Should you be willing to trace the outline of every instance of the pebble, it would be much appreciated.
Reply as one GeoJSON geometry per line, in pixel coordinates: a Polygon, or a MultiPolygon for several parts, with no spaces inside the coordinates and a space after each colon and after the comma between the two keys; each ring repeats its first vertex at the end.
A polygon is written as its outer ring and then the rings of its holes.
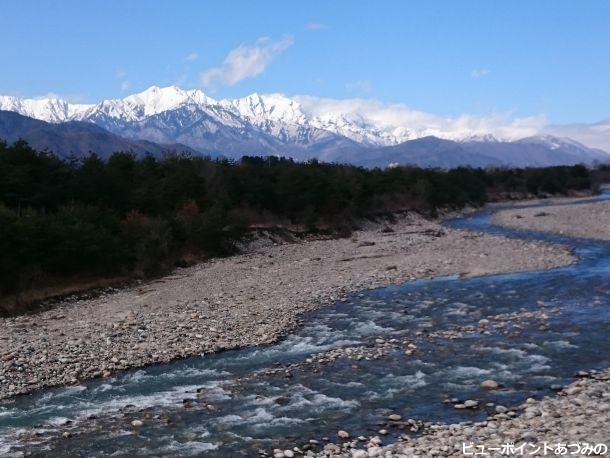
{"type": "Polygon", "coordinates": [[[481,382],[480,386],[485,389],[492,390],[498,389],[499,385],[497,381],[489,379],[482,382],[481,382]]]}
{"type": "MultiPolygon", "coordinates": [[[[171,275],[123,289],[107,288],[96,297],[74,295],[34,315],[0,318],[0,399],[50,386],[64,385],[99,376],[109,377],[121,370],[229,349],[274,342],[297,325],[303,313],[335,300],[344,300],[348,292],[402,283],[411,279],[467,272],[479,274],[547,268],[567,264],[574,258],[566,248],[537,242],[515,240],[484,234],[477,235],[449,229],[415,214],[409,214],[391,223],[393,232],[381,231],[386,222],[355,233],[355,239],[370,242],[359,248],[350,239],[312,240],[306,237],[296,243],[272,244],[268,236],[253,239],[240,255],[219,259],[180,269],[171,275]],[[384,256],[384,265],[380,268],[378,256],[384,256]],[[477,255],[483,252],[489,254],[483,260],[477,255]]],[[[390,348],[390,344],[371,355],[362,350],[349,357],[354,359],[375,357],[390,348]]],[[[405,346],[402,350],[412,356],[418,349],[405,346]]]]}
{"type": "Polygon", "coordinates": [[[367,458],[369,457],[369,453],[367,451],[363,450],[353,450],[352,453],[352,458],[367,458]]]}
{"type": "MultiPolygon", "coordinates": [[[[610,401],[600,401],[600,399],[610,399],[610,369],[593,374],[590,378],[580,378],[561,392],[559,396],[549,397],[538,400],[530,398],[525,401],[523,414],[518,415],[503,405],[495,405],[496,414],[486,421],[476,422],[464,422],[456,424],[423,424],[425,434],[415,437],[402,435],[399,441],[383,447],[372,437],[369,441],[367,454],[361,454],[359,450],[345,450],[332,456],[339,458],[364,458],[376,456],[398,458],[463,456],[461,452],[461,443],[485,444],[500,447],[506,443],[519,443],[528,442],[541,445],[542,441],[549,443],[569,443],[586,442],[594,444],[606,443],[610,434],[610,401]]],[[[323,458],[328,456],[320,453],[316,457],[323,458]]]]}

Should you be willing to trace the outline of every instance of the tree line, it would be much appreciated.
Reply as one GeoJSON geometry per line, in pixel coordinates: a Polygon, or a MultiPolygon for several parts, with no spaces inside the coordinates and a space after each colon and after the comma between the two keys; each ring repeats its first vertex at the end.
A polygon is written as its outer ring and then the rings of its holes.
{"type": "Polygon", "coordinates": [[[104,161],[93,153],[86,157],[63,160],[48,152],[33,150],[24,140],[12,144],[0,143],[0,297],[15,294],[53,281],[120,276],[131,277],[157,275],[185,262],[234,252],[234,242],[251,228],[276,227],[305,231],[348,232],[359,219],[395,211],[412,210],[433,214],[439,208],[459,208],[469,204],[480,205],[498,196],[548,193],[562,194],[591,187],[590,171],[583,166],[552,167],[537,169],[482,169],[462,168],[439,170],[404,167],[369,169],[347,165],[322,163],[314,160],[304,163],[277,157],[245,157],[238,161],[220,160],[176,154],[161,157],[138,157],[128,152],[117,152],[104,161]]]}

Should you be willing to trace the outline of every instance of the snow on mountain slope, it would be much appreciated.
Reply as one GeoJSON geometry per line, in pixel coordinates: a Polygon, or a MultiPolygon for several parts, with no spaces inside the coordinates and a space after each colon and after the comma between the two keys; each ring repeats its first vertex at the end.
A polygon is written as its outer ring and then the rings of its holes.
{"type": "Polygon", "coordinates": [[[573,157],[575,162],[581,161],[585,162],[600,161],[606,161],[610,156],[607,152],[600,149],[590,148],[575,140],[565,137],[559,137],[548,135],[541,135],[524,138],[513,143],[525,145],[536,145],[561,154],[573,157]]]}
{"type": "Polygon", "coordinates": [[[592,124],[582,123],[563,125],[552,125],[544,127],[543,132],[553,136],[564,137],[568,137],[577,141],[585,144],[590,147],[597,148],[610,152],[610,117],[601,121],[592,124]]]}
{"type": "Polygon", "coordinates": [[[198,90],[183,90],[175,86],[162,88],[154,86],[142,92],[120,99],[105,100],[98,104],[88,105],[70,103],[56,99],[23,99],[5,96],[0,98],[0,109],[17,112],[24,115],[49,122],[63,122],[71,120],[90,121],[112,130],[131,122],[138,122],[155,115],[168,111],[183,109],[190,111],[202,111],[231,127],[236,127],[236,117],[281,141],[303,145],[326,141],[334,135],[344,136],[359,143],[378,146],[396,144],[416,137],[404,127],[381,128],[363,117],[350,113],[333,112],[319,115],[307,109],[297,100],[289,98],[281,94],[254,94],[238,99],[217,101],[198,90]]]}
{"type": "Polygon", "coordinates": [[[88,110],[76,114],[75,119],[86,120],[102,117],[114,118],[123,121],[140,121],[147,117],[184,106],[201,106],[216,105],[217,102],[200,91],[196,90],[185,91],[175,86],[163,88],[153,86],[140,93],[131,95],[123,99],[106,100],[96,105],[91,106],[88,110]]]}
{"type": "Polygon", "coordinates": [[[306,124],[308,121],[307,117],[303,112],[299,103],[281,94],[273,94],[261,95],[257,93],[250,94],[252,95],[237,99],[220,101],[220,105],[238,114],[247,118],[255,124],[262,124],[268,120],[290,124],[306,124]]]}
{"type": "Polygon", "coordinates": [[[284,141],[290,141],[305,145],[314,142],[323,141],[334,135],[342,136],[362,144],[372,146],[381,146],[397,144],[417,137],[411,130],[403,126],[381,126],[357,113],[334,110],[327,112],[319,112],[312,107],[311,101],[306,98],[289,98],[281,94],[259,94],[255,93],[243,98],[231,100],[221,100],[220,104],[238,115],[247,119],[254,125],[284,141]],[[301,100],[308,102],[303,104],[301,100]]]}
{"type": "Polygon", "coordinates": [[[0,110],[10,111],[15,112],[28,117],[49,122],[62,122],[73,119],[94,106],[95,105],[77,104],[72,104],[62,100],[53,98],[22,99],[10,96],[0,96],[0,110]]]}
{"type": "Polygon", "coordinates": [[[236,116],[243,118],[251,124],[266,133],[271,135],[284,142],[307,144],[310,140],[311,134],[307,117],[302,111],[298,103],[280,94],[261,95],[255,93],[242,98],[231,100],[221,100],[219,105],[236,116]]]}
{"type": "Polygon", "coordinates": [[[60,157],[67,158],[73,155],[77,157],[87,156],[92,150],[101,158],[106,158],[116,151],[131,151],[138,155],[151,154],[157,156],[170,152],[185,152],[191,154],[199,154],[196,150],[191,149],[184,145],[174,144],[158,144],[140,140],[128,139],[112,133],[92,123],[86,122],[71,121],[62,123],[51,123],[25,116],[15,112],[0,110],[0,139],[9,142],[13,142],[19,139],[25,139],[34,149],[51,151],[60,157]]]}
{"type": "MultiPolygon", "coordinates": [[[[384,105],[372,100],[353,99],[337,100],[304,96],[288,97],[279,93],[265,94],[254,93],[244,98],[216,100],[199,90],[184,90],[175,86],[163,87],[152,86],[144,91],[121,99],[105,100],[97,104],[72,104],[56,98],[26,99],[0,95],[0,110],[12,111],[26,116],[53,123],[62,123],[68,121],[83,121],[93,123],[115,134],[134,139],[165,143],[181,143],[202,152],[216,152],[235,157],[245,154],[280,154],[302,159],[314,157],[330,160],[336,158],[363,154],[374,149],[397,146],[413,140],[434,137],[459,142],[475,154],[488,153],[497,158],[500,154],[523,155],[525,150],[544,152],[546,159],[537,162],[552,162],[553,156],[569,158],[570,162],[600,160],[600,152],[568,139],[549,136],[528,137],[515,143],[514,137],[506,137],[507,130],[493,129],[493,124],[472,117],[456,118],[443,118],[409,109],[403,105],[384,105]]],[[[523,137],[531,135],[532,129],[519,130],[523,137]]],[[[383,151],[379,155],[391,150],[393,155],[405,148],[383,151]]],[[[528,157],[520,157],[520,164],[528,157]]]]}
{"type": "Polygon", "coordinates": [[[580,149],[586,147],[581,143],[576,141],[569,138],[564,137],[560,137],[549,135],[540,135],[536,136],[528,137],[521,139],[517,141],[521,143],[537,144],[545,146],[553,150],[564,148],[570,149],[571,148],[575,148],[580,149]]]}
{"type": "Polygon", "coordinates": [[[412,135],[407,129],[402,129],[394,127],[388,128],[384,128],[376,125],[363,117],[352,114],[339,114],[334,113],[313,117],[312,124],[318,128],[344,136],[363,144],[373,146],[384,146],[398,144],[417,137],[412,135]]]}
{"type": "Polygon", "coordinates": [[[476,135],[467,136],[460,139],[459,140],[459,141],[464,142],[499,142],[500,140],[492,134],[484,134],[482,135],[478,134],[474,134],[476,135]]]}

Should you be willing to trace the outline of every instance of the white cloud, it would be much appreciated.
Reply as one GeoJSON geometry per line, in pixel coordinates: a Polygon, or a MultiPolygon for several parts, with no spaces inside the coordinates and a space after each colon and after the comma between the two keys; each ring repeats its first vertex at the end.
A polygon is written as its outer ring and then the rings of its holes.
{"type": "Polygon", "coordinates": [[[231,86],[245,79],[253,77],[263,73],[277,55],[278,55],[294,44],[291,36],[284,36],[279,41],[274,41],[267,37],[259,38],[254,45],[249,45],[243,44],[230,51],[220,66],[211,68],[201,73],[200,80],[204,86],[213,87],[216,83],[231,86]]]}
{"type": "Polygon", "coordinates": [[[478,69],[473,69],[471,72],[471,77],[477,79],[488,75],[492,72],[488,69],[480,68],[478,69]]]}
{"type": "Polygon", "coordinates": [[[359,93],[367,93],[371,91],[373,87],[372,82],[368,80],[364,80],[362,81],[357,81],[346,84],[346,89],[348,92],[359,93]]]}
{"type": "Polygon", "coordinates": [[[304,25],[305,30],[318,30],[323,29],[326,27],[322,24],[317,22],[310,22],[304,25]]]}
{"type": "Polygon", "coordinates": [[[185,56],[185,60],[191,62],[197,60],[197,59],[199,56],[197,52],[191,52],[185,56]]]}
{"type": "Polygon", "coordinates": [[[43,95],[35,96],[32,98],[36,100],[45,99],[50,99],[66,101],[66,102],[78,104],[79,103],[85,103],[86,99],[85,94],[62,94],[54,92],[50,92],[43,95]]]}
{"type": "Polygon", "coordinates": [[[341,115],[362,125],[378,126],[384,131],[395,136],[404,141],[414,136],[421,136],[432,135],[449,139],[459,139],[470,136],[492,134],[501,139],[513,140],[537,134],[547,123],[545,116],[515,117],[510,114],[495,114],[488,116],[477,116],[465,114],[453,117],[441,116],[426,112],[412,109],[404,104],[385,104],[377,100],[360,98],[338,99],[322,98],[310,96],[296,96],[295,98],[305,111],[315,116],[323,117],[341,115]]]}
{"type": "Polygon", "coordinates": [[[182,86],[188,81],[189,77],[189,75],[185,73],[184,73],[177,76],[174,82],[174,85],[177,86],[181,87],[182,86]]]}
{"type": "Polygon", "coordinates": [[[130,89],[131,85],[130,81],[127,80],[127,73],[124,69],[120,68],[122,69],[117,69],[115,73],[115,78],[120,81],[120,90],[124,92],[130,89]]]}
{"type": "Polygon", "coordinates": [[[591,124],[584,124],[552,125],[544,128],[543,132],[549,134],[562,137],[568,137],[578,141],[588,146],[601,149],[610,153],[610,118],[598,122],[591,124]]]}

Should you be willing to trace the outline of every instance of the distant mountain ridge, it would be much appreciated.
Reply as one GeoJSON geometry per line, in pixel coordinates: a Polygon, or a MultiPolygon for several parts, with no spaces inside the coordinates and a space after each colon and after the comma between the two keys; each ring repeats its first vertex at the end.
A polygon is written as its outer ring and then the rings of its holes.
{"type": "Polygon", "coordinates": [[[128,123],[141,122],[148,118],[166,112],[179,112],[205,114],[218,125],[235,129],[254,128],[257,132],[267,134],[282,142],[307,145],[320,141],[327,141],[330,135],[343,136],[362,144],[380,146],[399,143],[431,133],[411,132],[373,125],[370,121],[343,113],[311,114],[298,100],[289,98],[281,94],[252,94],[242,98],[230,100],[215,100],[199,90],[183,90],[175,86],[162,88],[153,86],[143,92],[120,99],[105,100],[97,104],[71,104],[63,100],[50,98],[36,99],[24,99],[8,96],[0,96],[0,109],[17,112],[23,115],[50,122],[83,121],[93,122],[113,131],[128,123]]]}
{"type": "Polygon", "coordinates": [[[40,150],[48,150],[63,158],[73,155],[80,157],[93,152],[104,158],[118,151],[131,151],[138,155],[150,154],[155,156],[159,156],[167,152],[183,152],[191,154],[200,154],[194,150],[184,145],[163,145],[143,140],[132,140],[118,136],[92,123],[73,121],[55,124],[27,117],[13,112],[0,110],[0,139],[10,143],[14,142],[20,139],[26,140],[33,148],[40,150]]]}
{"type": "MultiPolygon", "coordinates": [[[[348,162],[359,165],[384,167],[395,163],[447,168],[461,165],[484,166],[541,166],[578,163],[607,162],[610,155],[568,139],[550,136],[533,137],[516,141],[506,141],[493,136],[471,133],[452,139],[442,138],[442,132],[384,125],[353,113],[334,111],[313,113],[298,98],[290,98],[280,94],[254,94],[238,99],[215,100],[198,90],[183,90],[174,86],[163,88],[154,86],[144,91],[121,99],[105,100],[97,104],[73,104],[57,99],[24,99],[0,95],[0,109],[9,111],[50,123],[45,129],[45,142],[29,128],[23,138],[36,138],[34,145],[45,144],[62,152],[67,148],[85,155],[83,136],[87,125],[94,125],[115,136],[101,141],[102,131],[92,131],[88,134],[98,139],[89,143],[102,149],[104,154],[113,146],[125,145],[138,152],[149,149],[152,155],[173,146],[190,152],[239,158],[244,155],[280,155],[302,160],[316,158],[326,161],[348,162]],[[52,139],[52,129],[65,140],[52,139]],[[67,130],[71,132],[71,142],[66,143],[67,130]],[[80,137],[76,140],[74,131],[80,132],[80,137]]],[[[14,138],[17,132],[4,132],[14,138]]]]}
{"type": "Polygon", "coordinates": [[[355,157],[348,153],[339,158],[339,162],[348,162],[369,167],[383,167],[402,164],[410,164],[422,167],[453,168],[460,166],[485,167],[543,167],[557,165],[566,165],[602,163],[610,162],[610,156],[603,151],[588,148],[571,140],[564,140],[553,137],[532,137],[513,142],[505,142],[496,140],[488,142],[476,141],[458,142],[430,136],[410,141],[397,145],[368,150],[365,154],[355,157]]]}

